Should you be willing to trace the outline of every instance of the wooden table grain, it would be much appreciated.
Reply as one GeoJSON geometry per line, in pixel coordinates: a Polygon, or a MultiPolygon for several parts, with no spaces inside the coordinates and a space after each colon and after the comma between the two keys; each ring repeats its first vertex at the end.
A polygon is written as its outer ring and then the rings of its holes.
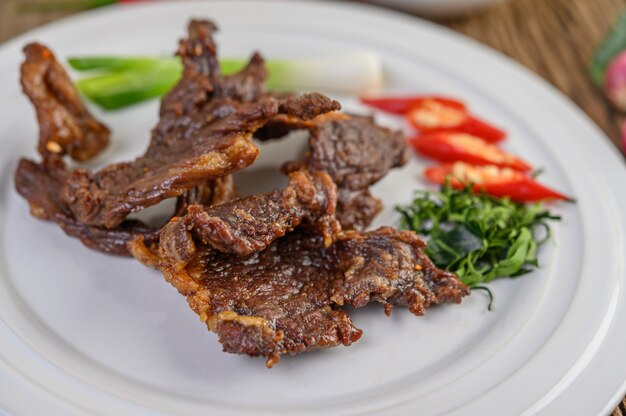
{"type": "MultiPolygon", "coordinates": [[[[622,116],[613,111],[591,82],[586,72],[589,60],[595,48],[620,12],[626,8],[626,0],[512,0],[463,17],[437,21],[441,24],[465,34],[498,50],[524,65],[551,83],[568,96],[598,124],[615,144],[619,146],[621,125],[624,121],[622,116]]],[[[27,30],[69,14],[65,12],[31,14],[17,13],[17,5],[24,1],[10,0],[0,0],[0,43],[27,30]]],[[[626,398],[614,412],[612,416],[626,416],[626,398]]]]}

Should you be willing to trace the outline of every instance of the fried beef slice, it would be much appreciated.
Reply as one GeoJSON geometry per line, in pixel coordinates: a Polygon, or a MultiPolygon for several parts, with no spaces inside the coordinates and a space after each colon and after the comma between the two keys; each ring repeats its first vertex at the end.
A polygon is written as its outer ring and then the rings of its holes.
{"type": "MultiPolygon", "coordinates": [[[[156,244],[159,240],[160,228],[151,227],[138,220],[127,219],[121,224],[114,228],[109,228],[91,226],[78,222],[73,216],[66,204],[60,197],[68,172],[64,166],[51,167],[50,163],[44,164],[39,164],[23,158],[18,165],[15,178],[16,189],[29,203],[32,215],[40,219],[55,222],[70,236],[77,238],[86,246],[95,250],[114,255],[129,256],[128,244],[140,235],[147,244],[156,244]]],[[[198,204],[209,206],[229,201],[237,196],[231,176],[226,176],[206,183],[185,194],[178,199],[175,215],[184,215],[189,204],[198,204]]],[[[62,164],[61,159],[55,162],[62,164]]]]}
{"type": "Polygon", "coordinates": [[[178,251],[170,252],[169,235],[161,235],[160,250],[156,253],[147,249],[139,239],[132,245],[133,254],[141,261],[161,270],[168,281],[187,297],[190,306],[219,338],[226,352],[266,357],[268,368],[277,362],[282,354],[295,354],[316,349],[350,344],[360,338],[362,331],[355,327],[341,306],[346,305],[361,307],[371,301],[382,302],[388,315],[393,304],[407,306],[415,315],[422,315],[429,305],[446,302],[458,302],[470,291],[454,275],[436,268],[423,252],[425,244],[415,233],[385,227],[371,232],[350,231],[340,235],[332,245],[324,247],[323,236],[300,229],[276,240],[264,250],[245,256],[218,252],[210,245],[196,244],[191,259],[181,263],[178,251]]]}
{"type": "Polygon", "coordinates": [[[126,244],[139,234],[148,242],[157,242],[158,231],[136,220],[125,220],[126,214],[156,203],[172,195],[178,195],[176,215],[183,215],[189,204],[212,205],[232,199],[237,195],[229,172],[246,166],[254,160],[258,149],[245,138],[245,124],[249,127],[276,113],[310,116],[338,107],[337,103],[319,95],[296,96],[280,100],[267,97],[262,84],[266,76],[262,58],[255,54],[245,69],[231,76],[220,76],[211,35],[215,27],[210,22],[192,21],[189,26],[189,39],[181,41],[179,52],[185,64],[184,74],[181,80],[163,100],[159,121],[146,154],[133,162],[111,165],[94,174],[81,168],[70,173],[61,159],[64,153],[93,156],[103,148],[103,136],[108,141],[108,129],[89,115],[80,101],[71,81],[50,51],[41,45],[34,44],[26,47],[26,62],[22,67],[22,86],[36,108],[41,132],[39,149],[44,161],[39,164],[26,160],[21,161],[16,172],[16,189],[30,202],[31,210],[36,216],[57,222],[70,236],[78,237],[88,247],[113,254],[128,255],[126,244]],[[85,221],[85,216],[115,216],[115,221],[106,224],[85,221]],[[62,151],[51,152],[59,147],[63,144],[62,151]],[[188,159],[178,158],[183,152],[188,159]],[[55,75],[45,77],[46,71],[55,75]],[[243,133],[237,131],[241,126],[243,133]]]}
{"type": "Polygon", "coordinates": [[[111,228],[121,223],[129,214],[153,205],[167,198],[176,197],[205,181],[225,176],[249,165],[257,158],[258,150],[252,141],[253,133],[271,119],[280,114],[298,120],[306,120],[339,108],[339,103],[317,93],[279,98],[263,93],[260,86],[265,76],[262,59],[257,54],[242,73],[232,77],[221,77],[217,61],[215,44],[211,38],[216,26],[206,21],[192,21],[189,26],[189,38],[181,43],[178,54],[182,57],[184,65],[183,78],[163,100],[159,123],[153,130],[151,143],[144,155],[130,162],[113,164],[97,172],[77,169],[70,175],[62,197],[77,220],[83,223],[111,228]]]}
{"type": "Polygon", "coordinates": [[[110,132],[108,128],[93,118],[81,101],[67,73],[48,48],[38,43],[31,43],[24,48],[25,60],[21,67],[21,82],[23,90],[35,107],[40,130],[38,149],[44,160],[52,156],[61,156],[67,154],[77,161],[85,161],[91,159],[107,146],[110,132]]]}
{"type": "Polygon", "coordinates": [[[304,222],[323,236],[325,245],[329,246],[340,231],[340,227],[334,216],[336,203],[336,187],[332,180],[326,173],[318,172],[314,174],[298,171],[290,174],[289,183],[284,189],[247,197],[211,207],[191,205],[184,216],[172,219],[163,229],[161,235],[161,245],[167,246],[167,252],[183,266],[195,256],[196,245],[205,245],[217,251],[239,255],[247,255],[264,249],[276,239],[283,236],[304,222]]]}
{"type": "MultiPolygon", "coordinates": [[[[59,198],[66,179],[67,172],[64,167],[49,168],[49,164],[39,164],[23,158],[19,163],[15,178],[16,189],[29,203],[32,215],[40,219],[52,221],[58,224],[66,234],[79,239],[86,246],[92,249],[112,254],[129,256],[127,244],[137,236],[141,236],[148,243],[157,243],[160,229],[155,229],[137,220],[127,220],[114,229],[88,226],[76,221],[66,204],[59,198]]],[[[63,163],[59,159],[57,163],[63,163]]]]}
{"type": "Polygon", "coordinates": [[[390,169],[404,165],[408,159],[408,150],[402,133],[376,125],[372,117],[354,116],[345,114],[331,113],[311,121],[305,122],[282,116],[277,117],[260,131],[256,137],[265,140],[282,136],[291,130],[304,127],[310,131],[309,148],[304,162],[288,162],[282,168],[287,173],[302,169],[327,172],[337,184],[338,194],[337,217],[343,228],[361,230],[367,227],[382,208],[382,202],[370,193],[369,186],[379,181],[390,169]]]}
{"type": "MultiPolygon", "coordinates": [[[[35,107],[40,127],[40,140],[38,148],[43,160],[40,164],[23,158],[18,165],[15,180],[16,190],[29,201],[32,214],[39,218],[56,222],[68,235],[78,238],[88,247],[110,254],[129,255],[127,244],[139,235],[148,242],[157,243],[160,229],[151,227],[137,220],[126,220],[114,228],[107,228],[87,225],[76,219],[66,201],[61,197],[71,174],[61,158],[66,153],[78,161],[86,160],[94,156],[104,148],[109,139],[109,129],[93,118],[84,107],[68,75],[49,50],[41,44],[30,44],[24,48],[26,59],[21,69],[21,81],[24,91],[35,107]]],[[[187,192],[178,198],[175,215],[183,215],[190,204],[211,205],[227,201],[237,196],[232,177],[226,176],[205,182],[187,192]]],[[[245,95],[249,97],[260,93],[263,77],[258,73],[265,70],[259,57],[253,57],[251,63],[241,72],[229,78],[230,91],[237,96],[245,95]],[[254,77],[259,82],[251,82],[254,77]]]]}
{"type": "Polygon", "coordinates": [[[24,91],[35,107],[40,129],[40,137],[38,150],[43,160],[39,163],[25,159],[20,160],[15,176],[16,189],[29,203],[31,212],[35,217],[57,223],[68,235],[78,238],[87,247],[110,254],[129,255],[127,244],[140,235],[147,242],[158,242],[159,231],[137,220],[128,220],[113,229],[87,226],[75,220],[68,206],[61,198],[69,174],[62,157],[68,155],[78,161],[85,161],[97,155],[109,142],[109,129],[90,115],[81,101],[68,75],[49,50],[41,44],[29,44],[24,49],[26,58],[21,68],[21,83],[24,91]]]}

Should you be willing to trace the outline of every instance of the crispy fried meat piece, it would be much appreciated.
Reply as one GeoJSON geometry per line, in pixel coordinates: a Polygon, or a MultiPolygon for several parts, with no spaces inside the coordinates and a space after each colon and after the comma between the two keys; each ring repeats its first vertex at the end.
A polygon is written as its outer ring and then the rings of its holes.
{"type": "Polygon", "coordinates": [[[368,188],[385,176],[390,169],[404,165],[408,159],[408,150],[402,133],[376,125],[371,117],[331,113],[306,122],[283,116],[278,116],[255,136],[263,140],[279,137],[294,129],[305,128],[310,131],[309,149],[305,161],[289,162],[282,167],[286,173],[302,169],[327,172],[338,186],[338,196],[337,217],[344,229],[365,229],[382,208],[382,203],[369,192],[368,188]]]}
{"type": "MultiPolygon", "coordinates": [[[[49,169],[43,164],[39,164],[23,158],[19,163],[16,173],[16,189],[29,203],[32,215],[38,218],[55,222],[69,235],[79,239],[87,247],[110,254],[123,255],[129,256],[127,244],[137,236],[141,236],[147,243],[152,244],[158,241],[160,229],[154,229],[137,220],[127,220],[114,229],[106,229],[99,227],[87,226],[76,221],[65,203],[60,200],[60,192],[66,179],[67,172],[63,166],[49,169]]],[[[62,163],[59,158],[58,163],[62,163]]]]}
{"type": "Polygon", "coordinates": [[[421,316],[431,304],[450,303],[460,303],[462,297],[469,294],[469,289],[453,274],[437,268],[424,252],[426,244],[416,233],[409,231],[402,231],[389,227],[382,227],[374,231],[366,232],[350,230],[344,233],[330,249],[330,260],[343,274],[342,278],[335,283],[331,300],[340,305],[346,303],[355,307],[362,307],[373,301],[385,304],[385,312],[389,315],[392,305],[407,306],[413,314],[421,316]]]}
{"type": "Polygon", "coordinates": [[[85,161],[93,157],[106,147],[109,141],[109,129],[92,117],[81,101],[68,75],[49,49],[39,43],[31,43],[24,48],[25,60],[21,67],[21,84],[24,92],[29,98],[35,107],[40,130],[38,149],[44,159],[54,156],[60,156],[68,154],[77,161],[85,161]]]}
{"type": "Polygon", "coordinates": [[[274,241],[267,249],[245,256],[221,253],[206,245],[198,245],[191,261],[180,263],[177,252],[169,252],[170,245],[162,238],[159,252],[151,251],[138,239],[130,247],[137,259],[162,271],[166,279],[187,298],[190,306],[219,338],[226,352],[266,357],[269,367],[278,362],[281,354],[295,354],[316,349],[350,344],[360,338],[361,332],[340,307],[347,304],[360,308],[371,301],[382,302],[388,315],[393,304],[407,306],[415,315],[421,315],[429,305],[446,302],[458,302],[470,291],[454,275],[436,268],[423,252],[425,244],[415,233],[385,227],[371,232],[348,231],[341,236],[330,247],[324,247],[322,235],[298,230],[274,241]]]}
{"type": "Polygon", "coordinates": [[[184,70],[182,79],[163,100],[159,122],[153,131],[152,140],[145,154],[131,162],[113,164],[95,173],[77,168],[69,178],[63,197],[77,219],[84,223],[112,228],[121,223],[129,214],[151,206],[166,198],[175,197],[205,181],[224,176],[249,165],[257,158],[258,150],[252,141],[253,133],[271,119],[280,114],[298,120],[306,120],[339,108],[339,103],[317,93],[281,98],[262,94],[260,83],[265,75],[260,57],[256,54],[246,69],[238,75],[227,77],[220,76],[212,34],[216,27],[207,21],[192,21],[189,26],[189,38],[181,43],[178,54],[183,58],[184,70]]]}
{"type": "MultiPolygon", "coordinates": [[[[76,220],[67,206],[60,198],[61,191],[67,178],[68,172],[63,165],[60,159],[55,162],[61,165],[53,167],[48,164],[39,164],[23,158],[18,165],[15,178],[16,189],[29,203],[32,216],[57,223],[69,236],[77,238],[86,246],[95,250],[114,255],[129,256],[128,244],[140,235],[147,244],[156,244],[159,240],[160,228],[151,227],[140,221],[128,219],[116,227],[109,229],[102,227],[85,225],[76,220]]],[[[236,192],[231,175],[205,184],[179,198],[175,215],[184,215],[188,205],[197,204],[208,206],[225,202],[236,197],[236,192]]]]}
{"type": "Polygon", "coordinates": [[[68,205],[60,198],[69,174],[61,157],[66,154],[78,161],[85,161],[97,155],[109,142],[109,129],[91,116],[81,101],[68,75],[46,46],[34,43],[24,47],[26,59],[21,68],[21,81],[24,91],[35,107],[40,128],[40,138],[38,148],[43,160],[39,163],[24,159],[20,160],[15,177],[16,190],[29,202],[32,215],[38,218],[55,222],[69,235],[77,238],[88,247],[106,253],[129,256],[127,244],[139,235],[147,242],[158,242],[159,231],[137,220],[127,220],[114,229],[87,226],[75,220],[68,205]]]}
{"type": "Polygon", "coordinates": [[[198,186],[178,197],[174,216],[181,216],[185,214],[188,208],[192,205],[200,205],[209,207],[231,201],[237,199],[239,196],[232,174],[227,176],[208,181],[198,186]]]}
{"type": "Polygon", "coordinates": [[[212,99],[188,126],[175,138],[169,137],[161,140],[162,146],[151,146],[146,154],[132,162],[111,165],[95,173],[82,169],[76,169],[69,178],[63,197],[78,220],[87,224],[114,227],[126,218],[128,214],[144,209],[170,197],[175,197],[205,181],[224,176],[250,165],[256,158],[258,150],[251,140],[252,132],[280,110],[283,104],[291,105],[296,103],[309,111],[314,102],[322,105],[316,108],[321,112],[334,108],[331,102],[316,95],[299,96],[286,103],[279,103],[270,98],[251,103],[238,103],[229,99],[212,99]],[[187,135],[194,129],[194,134],[187,135]]]}
{"type": "MultiPolygon", "coordinates": [[[[232,179],[228,173],[246,166],[254,160],[258,151],[249,138],[253,130],[275,114],[309,117],[337,108],[338,104],[320,95],[312,94],[279,99],[266,95],[262,85],[266,75],[262,58],[255,54],[245,69],[234,75],[223,77],[219,73],[212,36],[215,27],[210,22],[192,21],[189,26],[189,39],[180,42],[179,52],[185,64],[183,78],[162,101],[159,124],[153,131],[151,142],[145,154],[133,162],[111,165],[94,174],[82,168],[69,172],[61,159],[62,153],[51,153],[39,144],[44,161],[39,165],[23,160],[16,173],[16,188],[30,202],[32,211],[59,224],[69,234],[79,238],[89,247],[116,254],[128,254],[126,243],[139,234],[148,242],[155,242],[158,231],[136,220],[126,220],[127,215],[172,196],[178,196],[176,215],[183,215],[189,204],[212,205],[232,199],[236,196],[232,179]]],[[[27,47],[27,63],[22,67],[25,90],[36,108],[43,135],[63,120],[57,115],[78,113],[73,107],[84,109],[69,78],[48,50],[39,45],[27,47]],[[55,87],[54,106],[38,97],[50,96],[47,84],[37,81],[33,74],[44,73],[53,67],[55,86],[63,79],[63,88],[55,87]],[[45,55],[46,59],[34,60],[31,49],[45,55]]],[[[97,150],[93,144],[99,131],[109,131],[84,111],[81,119],[76,118],[71,130],[73,136],[85,139],[72,141],[72,151],[77,154],[89,153],[92,157],[97,150]]],[[[68,131],[64,124],[57,130],[68,131]]]]}
{"type": "MultiPolygon", "coordinates": [[[[324,171],[328,173],[339,187],[351,190],[359,190],[364,189],[380,180],[392,168],[402,166],[408,159],[408,150],[403,135],[399,132],[376,125],[372,117],[356,116],[337,117],[331,115],[319,117],[319,122],[309,123],[311,134],[309,145],[309,154],[306,161],[308,169],[314,171],[324,171]]],[[[285,169],[289,171],[289,164],[285,169]]]]}
{"type": "MultiPolygon", "coordinates": [[[[15,181],[18,192],[27,199],[35,216],[56,222],[67,234],[78,238],[88,247],[111,254],[128,255],[127,243],[140,235],[148,242],[157,243],[160,229],[149,226],[138,220],[125,220],[114,228],[89,225],[77,220],[68,203],[62,196],[72,173],[65,166],[61,156],[67,151],[76,159],[83,160],[96,155],[108,141],[108,129],[90,116],[81,101],[67,74],[48,49],[38,44],[32,44],[25,47],[26,61],[22,67],[22,81],[25,91],[36,109],[41,132],[39,150],[44,160],[39,164],[25,159],[21,160],[16,171],[15,181]],[[63,150],[51,151],[58,148],[57,143],[65,143],[63,150]],[[63,141],[59,138],[73,138],[63,141]]],[[[213,205],[231,200],[237,196],[232,177],[228,175],[203,182],[178,197],[175,215],[183,215],[190,204],[213,205]]],[[[263,60],[258,56],[254,56],[249,65],[241,72],[229,77],[222,92],[244,99],[260,98],[264,74],[263,60]]],[[[163,123],[175,124],[176,115],[183,115],[183,110],[177,107],[169,94],[162,108],[163,123]]],[[[193,97],[193,87],[185,89],[193,97]]],[[[180,84],[190,83],[185,78],[180,84]]],[[[178,93],[183,90],[179,83],[178,93]]],[[[198,24],[191,24],[197,28],[198,24]]]]}
{"type": "Polygon", "coordinates": [[[276,239],[291,231],[304,221],[324,237],[324,242],[328,247],[340,231],[340,227],[334,216],[336,203],[336,186],[327,174],[320,172],[313,174],[298,171],[291,174],[289,184],[284,189],[247,197],[212,207],[190,206],[184,216],[172,219],[163,229],[160,240],[171,257],[175,257],[182,267],[195,256],[196,245],[204,245],[221,252],[247,255],[264,249],[276,239]]]}
{"type": "Polygon", "coordinates": [[[372,195],[369,189],[365,189],[351,190],[347,188],[338,188],[338,202],[336,212],[336,217],[345,229],[354,229],[361,230],[367,227],[376,216],[383,208],[383,204],[380,199],[372,195]]]}

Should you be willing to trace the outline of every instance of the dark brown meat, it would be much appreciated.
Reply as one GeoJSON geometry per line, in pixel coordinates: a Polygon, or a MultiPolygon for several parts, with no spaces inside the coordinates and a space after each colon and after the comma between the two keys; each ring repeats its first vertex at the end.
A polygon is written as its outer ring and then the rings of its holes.
{"type": "Polygon", "coordinates": [[[21,67],[21,82],[24,93],[28,96],[37,111],[37,117],[40,128],[38,150],[44,159],[54,156],[60,156],[68,154],[77,161],[85,161],[93,157],[106,147],[109,141],[109,129],[93,118],[81,101],[67,73],[57,61],[51,51],[41,44],[31,43],[24,48],[25,60],[21,67]]]}
{"type": "Polygon", "coordinates": [[[356,231],[346,231],[330,249],[330,260],[343,274],[342,279],[336,281],[331,298],[336,303],[340,305],[347,303],[355,307],[363,307],[371,301],[376,301],[385,305],[385,311],[389,315],[392,305],[407,306],[412,313],[420,317],[431,304],[450,303],[460,303],[462,297],[469,294],[469,289],[453,274],[437,268],[424,252],[426,245],[414,232],[397,230],[390,227],[382,227],[376,230],[368,232],[356,231]]]}
{"type": "MultiPolygon", "coordinates": [[[[129,256],[128,244],[140,235],[147,244],[156,244],[159,240],[160,228],[151,227],[138,220],[127,220],[113,229],[86,225],[76,220],[67,206],[60,198],[61,191],[67,178],[68,173],[60,160],[56,160],[57,166],[49,167],[23,158],[18,165],[15,178],[16,189],[29,203],[32,216],[57,223],[68,235],[79,239],[86,246],[95,250],[114,255],[129,256]]],[[[228,201],[236,196],[234,185],[230,176],[203,185],[193,192],[185,194],[185,199],[179,199],[176,210],[176,214],[183,215],[188,205],[195,204],[211,205],[228,201]]]]}
{"type": "Polygon", "coordinates": [[[85,224],[114,227],[122,222],[129,214],[151,206],[166,198],[175,197],[208,180],[224,176],[250,165],[257,157],[258,149],[252,142],[252,134],[269,120],[280,114],[299,120],[305,120],[340,108],[338,103],[318,94],[311,94],[281,98],[262,94],[261,83],[265,75],[260,57],[256,54],[241,74],[225,78],[220,75],[212,36],[215,26],[207,21],[192,21],[189,26],[189,38],[182,42],[178,52],[184,63],[183,78],[163,100],[159,122],[153,131],[151,143],[144,155],[131,162],[114,164],[94,173],[83,169],[76,169],[70,177],[63,196],[77,220],[85,224]]]}
{"type": "Polygon", "coordinates": [[[347,229],[356,229],[361,230],[367,227],[376,216],[383,208],[383,204],[379,198],[373,196],[368,189],[351,190],[346,188],[338,188],[338,200],[336,212],[336,218],[343,227],[347,229]]]}
{"type": "Polygon", "coordinates": [[[193,205],[188,208],[186,215],[172,220],[162,229],[160,243],[166,251],[180,263],[187,263],[195,254],[197,244],[204,245],[221,252],[247,255],[264,249],[276,239],[283,236],[305,221],[324,237],[325,246],[330,245],[341,229],[334,216],[336,201],[335,185],[330,177],[324,173],[313,174],[298,171],[291,174],[289,184],[283,189],[264,194],[254,195],[212,207],[193,205]]]}
{"type": "Polygon", "coordinates": [[[16,172],[16,189],[29,203],[32,215],[38,218],[55,222],[70,236],[77,238],[87,247],[110,254],[129,256],[127,244],[139,235],[149,244],[157,243],[160,229],[154,229],[137,220],[127,220],[114,229],[109,229],[84,225],[74,219],[66,204],[60,198],[60,192],[64,185],[67,172],[63,166],[58,166],[53,169],[47,169],[44,165],[25,159],[21,159],[16,172]]]}
{"type": "Polygon", "coordinates": [[[81,169],[69,172],[61,159],[63,152],[49,152],[42,143],[51,143],[52,131],[72,132],[71,152],[78,155],[88,154],[92,156],[101,149],[94,144],[106,128],[89,116],[63,69],[45,47],[38,45],[26,47],[27,61],[22,68],[24,88],[36,109],[42,133],[40,148],[44,160],[40,165],[22,160],[16,174],[16,188],[29,201],[33,212],[38,212],[40,217],[55,221],[70,235],[80,238],[85,245],[109,253],[127,255],[126,242],[141,234],[148,242],[155,242],[158,231],[136,220],[126,221],[127,214],[157,203],[171,196],[179,196],[175,215],[183,215],[190,204],[213,205],[233,199],[237,195],[229,172],[246,166],[254,160],[258,151],[250,140],[250,134],[267,118],[279,113],[305,116],[335,109],[339,104],[317,94],[279,98],[267,97],[262,85],[266,75],[262,57],[254,55],[247,67],[239,73],[224,78],[219,73],[212,36],[215,27],[210,22],[192,21],[189,27],[190,38],[180,43],[179,53],[185,62],[184,77],[163,100],[159,121],[145,155],[132,162],[111,165],[96,173],[81,169]],[[53,73],[51,87],[35,75],[53,73]]]}
{"type": "MultiPolygon", "coordinates": [[[[189,130],[197,129],[196,134],[188,135],[187,130],[180,133],[182,137],[166,139],[163,146],[151,146],[146,154],[132,162],[111,165],[95,173],[82,169],[76,169],[69,179],[64,195],[65,200],[78,220],[87,224],[113,227],[123,221],[128,214],[144,209],[170,197],[175,197],[205,181],[227,175],[252,163],[258,154],[258,150],[251,140],[252,132],[280,110],[283,104],[267,99],[252,103],[241,104],[228,99],[211,101],[189,126],[189,130]]],[[[316,111],[325,112],[334,107],[330,101],[314,95],[296,97],[288,105],[298,105],[310,111],[310,106],[321,101],[329,106],[318,106],[316,111]]]]}
{"type": "MultiPolygon", "coordinates": [[[[61,157],[66,153],[78,160],[84,160],[94,156],[103,149],[108,141],[109,130],[96,120],[87,112],[67,74],[48,49],[40,44],[32,44],[25,48],[26,60],[22,67],[22,83],[25,92],[35,107],[40,125],[40,141],[38,149],[44,160],[39,164],[26,160],[21,160],[16,173],[15,181],[18,192],[28,200],[34,216],[58,223],[67,234],[78,238],[88,247],[111,254],[129,255],[126,243],[141,235],[147,243],[157,243],[160,229],[151,227],[137,220],[126,220],[112,228],[89,225],[77,220],[67,201],[62,197],[72,174],[66,167],[61,157]]],[[[237,196],[231,176],[226,176],[203,182],[179,197],[174,215],[184,215],[189,204],[201,204],[209,206],[232,199],[237,196]]],[[[229,92],[237,97],[244,95],[251,99],[260,97],[264,75],[263,60],[256,55],[242,72],[229,77],[222,92],[229,92]]],[[[182,114],[175,101],[170,99],[162,106],[163,123],[175,124],[176,115],[182,114]]],[[[191,87],[186,89],[191,99],[194,95],[191,87]]],[[[199,30],[200,23],[193,23],[195,30],[199,30]]],[[[189,80],[183,79],[181,85],[189,80]]]]}
{"type": "Polygon", "coordinates": [[[221,204],[238,198],[238,193],[232,174],[224,177],[218,178],[204,183],[178,197],[174,216],[181,216],[185,214],[189,206],[194,205],[212,206],[221,204]]]}
{"type": "Polygon", "coordinates": [[[437,269],[423,253],[424,244],[414,233],[385,227],[371,232],[348,231],[329,247],[324,248],[322,236],[296,231],[276,240],[265,250],[245,257],[221,253],[201,244],[190,262],[180,264],[177,253],[168,252],[169,246],[162,244],[159,254],[149,251],[139,240],[132,244],[133,254],[141,261],[161,270],[167,280],[186,296],[191,307],[219,338],[226,352],[267,357],[268,367],[278,362],[281,354],[292,354],[340,345],[349,345],[360,338],[361,333],[340,306],[347,304],[360,307],[373,300],[384,304],[386,313],[390,313],[392,304],[407,306],[415,315],[421,315],[429,305],[444,302],[459,302],[469,291],[454,275],[437,269]]]}
{"type": "Polygon", "coordinates": [[[312,172],[323,171],[329,174],[338,186],[338,198],[337,217],[344,229],[365,229],[382,207],[381,202],[369,193],[368,188],[385,176],[390,169],[401,166],[408,160],[408,150],[402,133],[376,125],[371,117],[351,116],[344,114],[331,113],[308,122],[304,122],[281,116],[277,117],[261,131],[256,136],[262,140],[278,137],[293,129],[306,127],[310,132],[309,148],[305,162],[288,162],[283,167],[284,172],[291,172],[302,169],[306,169],[312,172]]]}
{"type": "Polygon", "coordinates": [[[353,191],[365,189],[385,176],[390,169],[401,166],[408,160],[408,150],[403,135],[398,132],[376,125],[371,117],[352,116],[345,118],[322,117],[321,122],[313,124],[314,127],[310,129],[311,133],[307,163],[309,170],[327,172],[339,187],[353,191]]]}

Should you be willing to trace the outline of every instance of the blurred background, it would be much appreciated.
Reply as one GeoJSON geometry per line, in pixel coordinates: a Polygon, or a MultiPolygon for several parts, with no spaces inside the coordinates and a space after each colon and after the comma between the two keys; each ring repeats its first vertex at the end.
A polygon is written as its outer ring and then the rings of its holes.
{"type": "MultiPolygon", "coordinates": [[[[626,8],[626,0],[366,0],[365,2],[392,8],[410,14],[427,18],[486,44],[504,53],[545,79],[568,96],[596,122],[622,151],[626,145],[626,130],[623,126],[624,118],[606,98],[611,92],[604,92],[602,82],[592,82],[589,69],[595,54],[614,25],[621,39],[608,39],[609,48],[619,48],[621,42],[626,50],[626,18],[619,20],[621,14],[626,8]]],[[[118,1],[124,3],[138,0],[0,0],[0,43],[32,28],[91,7],[105,7],[118,1]]],[[[624,59],[624,75],[617,71],[618,82],[623,77],[626,90],[626,59],[624,59]]],[[[620,88],[613,85],[612,90],[620,88]]]]}
{"type": "MultiPolygon", "coordinates": [[[[626,147],[626,129],[624,125],[626,105],[626,51],[626,0],[366,0],[365,2],[395,9],[405,13],[426,18],[470,37],[502,52],[540,76],[568,96],[600,126],[621,151],[626,147]]],[[[0,0],[0,43],[30,29],[88,8],[111,6],[116,0],[0,0]]],[[[626,416],[626,400],[614,411],[613,416],[626,416]]],[[[124,3],[132,0],[118,0],[124,3]]]]}

